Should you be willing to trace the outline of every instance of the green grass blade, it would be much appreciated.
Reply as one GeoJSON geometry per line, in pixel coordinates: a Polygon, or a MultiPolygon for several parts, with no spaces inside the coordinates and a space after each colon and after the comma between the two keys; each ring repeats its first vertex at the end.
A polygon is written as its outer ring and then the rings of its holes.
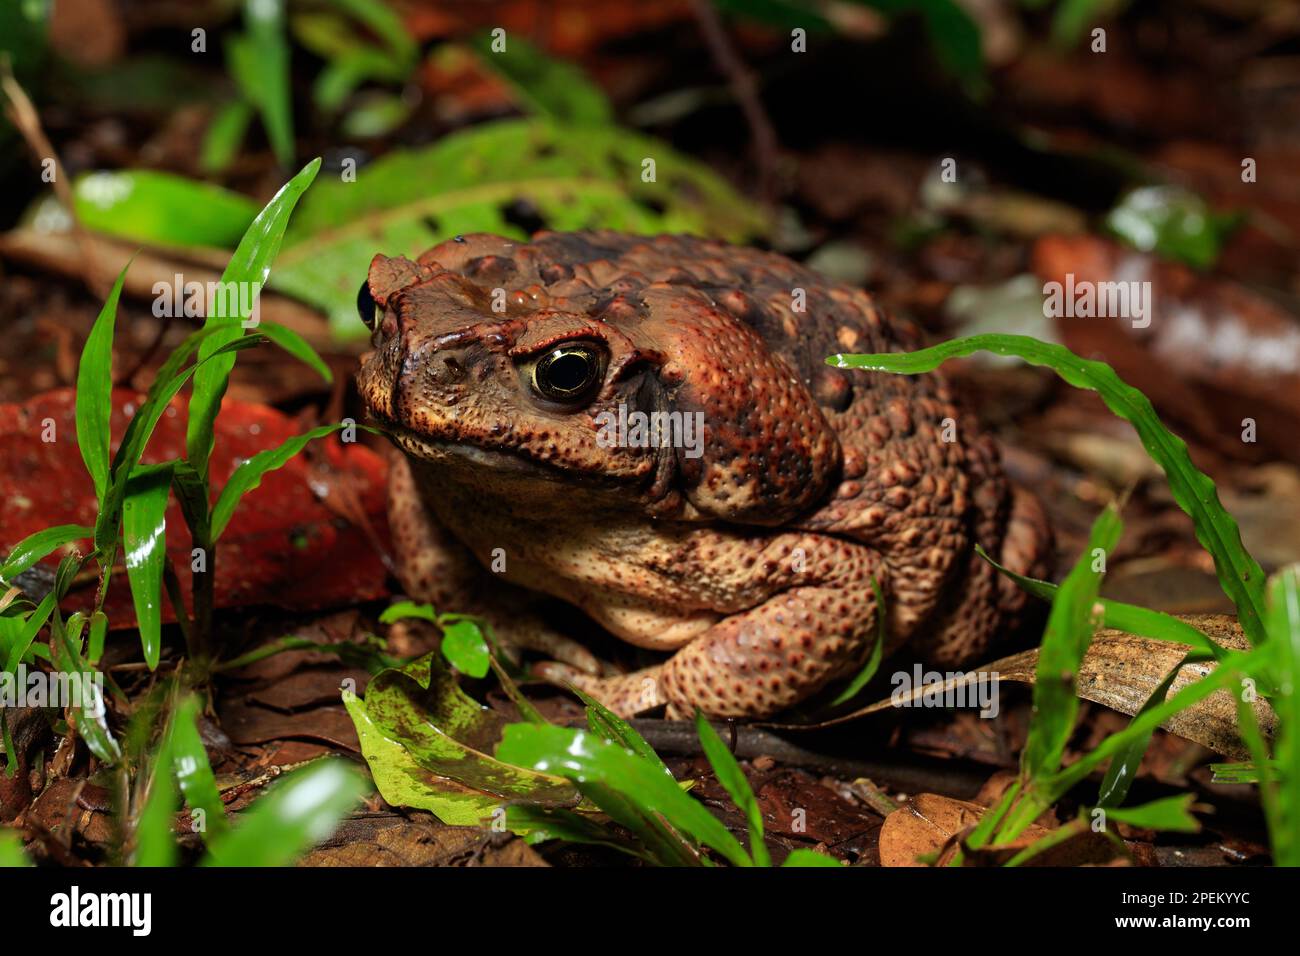
{"type": "Polygon", "coordinates": [[[0,579],[7,582],[26,571],[49,554],[73,541],[92,537],[95,529],[80,525],[67,524],[52,527],[36,532],[19,542],[10,553],[0,569],[0,579]]]}
{"type": "Polygon", "coordinates": [[[244,495],[259,486],[265,475],[284,466],[310,441],[330,434],[342,428],[342,424],[321,425],[303,434],[289,438],[276,447],[259,452],[236,468],[221,491],[211,513],[211,537],[214,542],[220,538],[244,495]]]}
{"type": "Polygon", "coordinates": [[[1148,829],[1173,832],[1195,833],[1200,831],[1201,825],[1190,812],[1196,796],[1193,792],[1159,799],[1134,807],[1112,807],[1105,810],[1108,820],[1148,829]]]}
{"type": "Polygon", "coordinates": [[[670,825],[703,845],[710,846],[735,866],[750,866],[752,862],[742,846],[717,818],[684,791],[655,764],[591,733],[566,727],[532,724],[513,724],[507,726],[496,754],[501,761],[578,781],[606,786],[633,804],[645,815],[660,814],[670,825]]]}
{"type": "MultiPolygon", "coordinates": [[[[241,288],[256,283],[259,289],[264,286],[293,210],[301,196],[314,180],[320,167],[319,158],[309,163],[280,190],[257,216],[241,240],[221,278],[222,283],[236,283],[241,288]]],[[[214,362],[204,363],[196,375],[188,413],[186,442],[187,457],[200,476],[206,478],[214,437],[213,429],[235,360],[234,355],[224,354],[214,362]]],[[[200,347],[200,358],[215,357],[223,347],[239,338],[244,332],[238,321],[232,327],[227,324],[232,319],[243,321],[248,316],[220,314],[225,311],[214,307],[210,308],[204,327],[216,323],[222,330],[204,339],[200,347]]]]}
{"type": "Polygon", "coordinates": [[[256,329],[268,339],[318,373],[326,383],[333,383],[333,372],[312,346],[298,333],[280,324],[260,321],[256,329]]]}
{"type": "Polygon", "coordinates": [[[1237,608],[1239,620],[1252,645],[1264,642],[1264,576],[1261,568],[1243,547],[1238,525],[1222,506],[1213,481],[1193,465],[1186,444],[1163,425],[1143,393],[1124,382],[1106,363],[1081,358],[1062,346],[1044,343],[1027,336],[988,334],[966,337],[907,354],[833,355],[826,362],[836,367],[859,368],[907,374],[930,371],[948,359],[983,351],[1019,357],[1033,364],[1050,367],[1072,386],[1096,391],[1110,410],[1133,425],[1147,451],[1166,473],[1175,502],[1192,518],[1196,537],[1213,558],[1220,583],[1237,608]]]}
{"type": "MultiPolygon", "coordinates": [[[[1105,808],[1119,807],[1126,797],[1149,745],[1152,734],[1148,733],[1138,737],[1119,752],[1109,765],[1099,789],[1097,806],[1105,808]]],[[[1213,658],[1204,652],[1193,650],[1184,656],[1153,690],[1139,711],[1140,714],[1157,706],[1165,700],[1172,685],[1183,667],[1191,663],[1202,662],[1213,658]]]]}
{"type": "Polygon", "coordinates": [[[279,164],[286,167],[293,161],[294,143],[290,75],[290,49],[285,33],[284,5],[282,0],[244,0],[246,33],[230,38],[227,42],[227,61],[230,72],[244,96],[258,111],[279,164]]]}
{"type": "Polygon", "coordinates": [[[145,663],[152,672],[157,666],[160,654],[163,568],[166,557],[165,518],[172,477],[172,465],[167,463],[138,468],[128,481],[123,508],[123,524],[124,560],[135,609],[145,663]]]}
{"type": "Polygon", "coordinates": [[[209,844],[220,839],[228,832],[229,826],[211,766],[197,726],[201,705],[201,699],[192,695],[185,699],[175,713],[170,730],[170,745],[173,766],[180,789],[188,806],[203,813],[203,840],[209,844]]]}
{"type": "Polygon", "coordinates": [[[1272,835],[1275,865],[1300,867],[1300,565],[1291,565],[1275,575],[1270,584],[1268,628],[1274,651],[1279,691],[1272,702],[1278,718],[1279,730],[1275,746],[1274,773],[1270,775],[1278,781],[1277,824],[1272,835]]]}
{"type": "Polygon", "coordinates": [[[18,634],[17,639],[11,644],[9,654],[5,664],[5,670],[13,675],[26,655],[41,628],[51,616],[57,600],[57,592],[52,589],[27,618],[18,634]]]}
{"type": "Polygon", "coordinates": [[[761,809],[751,787],[739,764],[701,712],[697,708],[695,720],[697,732],[704,752],[719,782],[745,816],[748,824],[751,857],[755,866],[771,867],[771,860],[764,841],[764,829],[761,809]]]}
{"type": "Polygon", "coordinates": [[[110,419],[111,409],[113,339],[117,307],[127,271],[132,264],[130,260],[118,276],[95,322],[83,348],[78,367],[75,398],[75,416],[78,447],[88,472],[92,479],[98,500],[103,503],[109,480],[110,419]]]}
{"type": "Polygon", "coordinates": [[[341,759],[327,758],[287,774],[248,810],[241,814],[238,824],[220,840],[214,840],[201,866],[254,866],[265,867],[288,866],[307,850],[328,838],[342,819],[368,791],[368,785],[363,776],[341,759]]]}
{"type": "Polygon", "coordinates": [[[656,752],[638,731],[622,718],[607,708],[593,697],[573,685],[569,685],[568,689],[582,700],[587,709],[588,725],[592,731],[610,742],[615,743],[627,749],[658,766],[666,776],[673,780],[672,773],[656,752]]]}
{"type": "Polygon", "coordinates": [[[156,391],[152,389],[129,423],[115,460],[113,477],[97,520],[94,537],[97,550],[102,554],[110,554],[115,544],[122,517],[122,507],[130,474],[138,464],[150,437],[171,400],[190,377],[213,361],[220,361],[229,353],[258,345],[265,340],[259,336],[252,336],[223,344],[218,350],[175,376],[156,391]]]}
{"type": "MultiPolygon", "coordinates": [[[[1124,603],[1101,597],[1099,601],[1103,609],[1103,626],[1158,640],[1188,645],[1207,654],[1219,661],[1227,653],[1226,649],[1197,628],[1179,618],[1167,613],[1124,603]]],[[[1055,584],[1021,575],[1006,568],[989,556],[979,544],[974,547],[979,556],[1001,573],[1013,580],[1027,593],[1049,602],[1053,600],[1058,588],[1055,584]]]]}
{"type": "Polygon", "coordinates": [[[1075,684],[1075,676],[1098,624],[1094,610],[1103,573],[1094,569],[1095,555],[1109,556],[1118,542],[1122,528],[1117,509],[1112,505],[1103,510],[1094,523],[1087,547],[1057,592],[1040,648],[1033,694],[1034,716],[1023,753],[1023,768],[1031,780],[1037,780],[1057,770],[1074,727],[1079,707],[1075,684]]]}
{"type": "Polygon", "coordinates": [[[173,828],[177,802],[177,793],[172,771],[172,751],[168,733],[164,733],[154,757],[150,763],[151,777],[144,805],[139,815],[135,831],[136,843],[132,864],[142,867],[170,867],[176,865],[178,850],[176,835],[173,828]]]}
{"type": "Polygon", "coordinates": [[[878,669],[882,659],[886,632],[886,618],[884,597],[878,582],[872,575],[871,582],[876,601],[877,626],[876,631],[876,642],[864,667],[855,677],[831,702],[832,707],[838,706],[854,698],[858,693],[874,676],[878,669]]]}

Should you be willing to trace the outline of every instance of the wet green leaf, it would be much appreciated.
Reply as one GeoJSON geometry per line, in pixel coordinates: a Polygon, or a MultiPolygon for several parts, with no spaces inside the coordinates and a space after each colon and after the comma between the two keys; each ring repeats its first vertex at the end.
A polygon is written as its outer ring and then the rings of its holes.
{"type": "Polygon", "coordinates": [[[1134,807],[1112,807],[1105,810],[1108,821],[1123,823],[1133,826],[1162,831],[1194,833],[1200,831],[1201,825],[1190,813],[1196,797],[1193,792],[1159,799],[1134,807]]]}
{"type": "Polygon", "coordinates": [[[754,865],[764,867],[771,866],[771,860],[764,841],[764,829],[761,809],[749,783],[737,761],[701,712],[697,708],[695,720],[697,732],[704,752],[717,779],[746,818],[749,832],[750,852],[754,865]]]}
{"type": "Polygon", "coordinates": [[[1273,646],[1278,690],[1272,702],[1278,717],[1279,727],[1274,753],[1275,774],[1269,775],[1277,779],[1278,795],[1276,819],[1272,821],[1271,832],[1275,864],[1283,866],[1300,866],[1300,565],[1292,565],[1277,573],[1270,582],[1268,619],[1269,642],[1273,646]]]}
{"type": "Polygon", "coordinates": [[[112,364],[114,329],[118,303],[127,271],[131,265],[129,261],[119,274],[88,336],[80,357],[76,386],[75,415],[78,446],[83,460],[92,479],[98,500],[102,505],[109,481],[110,441],[109,421],[112,409],[112,364]]]}
{"type": "Polygon", "coordinates": [[[206,844],[221,839],[229,829],[224,807],[197,724],[200,714],[202,703],[199,697],[192,694],[183,700],[177,709],[170,724],[168,745],[171,752],[172,766],[183,797],[191,810],[202,810],[204,826],[202,833],[206,844]]]}
{"type": "MultiPolygon", "coordinates": [[[[1226,652],[1224,648],[1196,627],[1170,614],[1116,601],[1102,597],[1098,599],[1103,609],[1103,626],[1137,635],[1174,643],[1186,644],[1205,652],[1215,659],[1221,659],[1226,652]]],[[[1058,588],[1055,584],[1018,574],[1003,566],[991,558],[979,544],[975,548],[980,557],[1004,575],[1015,581],[1022,589],[1034,596],[1049,602],[1053,600],[1058,588]]]]}
{"type": "MultiPolygon", "coordinates": [[[[215,359],[201,364],[196,374],[188,414],[186,443],[188,459],[200,477],[206,479],[213,442],[213,428],[235,359],[234,355],[222,350],[241,337],[244,331],[239,323],[249,316],[230,314],[231,296],[211,304],[205,322],[205,330],[210,326],[217,330],[199,342],[199,359],[215,359]]],[[[321,161],[315,158],[279,191],[257,216],[240,241],[220,280],[237,288],[260,289],[265,283],[285,233],[289,219],[299,199],[315,179],[321,161]]]]}
{"type": "Polygon", "coordinates": [[[1074,730],[1080,702],[1075,692],[1075,676],[1101,619],[1095,608],[1105,566],[1120,537],[1122,526],[1117,509],[1113,505],[1107,507],[1094,522],[1086,548],[1057,591],[1041,645],[1033,694],[1034,714],[1022,757],[1022,767],[1031,780],[1043,778],[1059,768],[1066,744],[1074,730]]]}
{"type": "Polygon", "coordinates": [[[461,619],[444,626],[441,648],[444,657],[461,672],[471,677],[480,678],[485,677],[490,667],[490,655],[487,643],[480,628],[472,619],[461,619]]]}
{"type": "Polygon", "coordinates": [[[0,567],[0,580],[9,581],[28,570],[43,558],[71,542],[92,537],[95,529],[80,525],[67,524],[50,527],[34,533],[25,538],[16,545],[0,567]]]}
{"type": "Polygon", "coordinates": [[[172,463],[137,467],[127,484],[123,508],[123,541],[124,559],[138,624],[145,662],[151,671],[159,662],[161,639],[162,583],[164,563],[166,559],[165,517],[172,478],[172,463]]]}
{"type": "Polygon", "coordinates": [[[309,849],[327,839],[346,814],[356,806],[369,789],[363,776],[341,759],[325,758],[285,775],[247,810],[241,813],[236,824],[229,833],[213,841],[200,865],[231,867],[246,866],[269,867],[287,866],[309,849]]]}
{"type": "Polygon", "coordinates": [[[140,812],[135,831],[136,841],[135,852],[131,861],[136,867],[170,867],[175,865],[179,855],[176,835],[173,829],[178,800],[172,767],[173,761],[172,746],[167,734],[163,734],[149,766],[150,780],[144,805],[140,812]]]}
{"type": "Polygon", "coordinates": [[[265,475],[284,466],[305,447],[308,442],[328,435],[344,427],[343,423],[320,426],[303,434],[291,437],[276,447],[259,452],[237,467],[223,487],[211,512],[211,539],[215,542],[222,534],[243,496],[260,485],[265,475]]]}
{"type": "MultiPolygon", "coordinates": [[[[560,775],[574,781],[586,795],[591,784],[605,788],[631,802],[644,814],[658,814],[672,827],[694,840],[715,850],[735,866],[751,866],[752,862],[739,843],[718,819],[661,772],[658,766],[622,747],[604,740],[590,732],[551,725],[516,724],[507,726],[496,756],[501,760],[543,773],[560,775]]],[[[609,810],[598,796],[589,794],[604,809],[609,810]]]]}
{"type": "Polygon", "coordinates": [[[592,731],[608,741],[622,746],[654,764],[669,778],[673,778],[670,770],[646,740],[628,723],[593,697],[571,684],[568,689],[584,702],[587,710],[588,725],[592,731]]]}
{"type": "Polygon", "coordinates": [[[1253,644],[1263,643],[1264,574],[1260,567],[1244,548],[1237,523],[1222,506],[1214,482],[1192,463],[1185,443],[1162,424],[1149,400],[1138,390],[1122,381],[1106,363],[1080,358],[1068,349],[1022,336],[988,334],[959,339],[908,354],[836,355],[827,358],[828,365],[909,374],[931,371],[950,358],[968,355],[978,351],[1017,356],[1033,364],[1050,367],[1071,385],[1096,391],[1111,411],[1133,425],[1149,455],[1164,469],[1175,501],[1192,519],[1197,539],[1213,557],[1220,585],[1236,606],[1241,626],[1253,644]]]}

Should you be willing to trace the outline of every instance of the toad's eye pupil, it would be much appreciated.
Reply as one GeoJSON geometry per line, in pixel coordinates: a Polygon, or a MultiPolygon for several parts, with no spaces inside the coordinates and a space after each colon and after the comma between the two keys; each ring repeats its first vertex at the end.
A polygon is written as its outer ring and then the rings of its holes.
{"type": "Polygon", "coordinates": [[[377,306],[369,288],[368,281],[362,283],[357,295],[357,308],[360,318],[367,327],[374,330],[377,316],[377,306]]]}
{"type": "Polygon", "coordinates": [[[557,348],[539,360],[535,368],[534,381],[537,389],[544,397],[558,401],[570,401],[583,397],[599,375],[599,362],[596,353],[590,348],[578,346],[557,348]]]}

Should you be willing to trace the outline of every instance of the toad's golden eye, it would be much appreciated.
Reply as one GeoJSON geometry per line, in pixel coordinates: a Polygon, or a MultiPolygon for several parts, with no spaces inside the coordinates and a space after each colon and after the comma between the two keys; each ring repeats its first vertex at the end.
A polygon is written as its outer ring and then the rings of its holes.
{"type": "Polygon", "coordinates": [[[602,365],[602,355],[593,347],[583,344],[567,344],[555,348],[540,358],[532,369],[532,387],[542,397],[551,401],[570,404],[585,398],[600,380],[602,365]]]}

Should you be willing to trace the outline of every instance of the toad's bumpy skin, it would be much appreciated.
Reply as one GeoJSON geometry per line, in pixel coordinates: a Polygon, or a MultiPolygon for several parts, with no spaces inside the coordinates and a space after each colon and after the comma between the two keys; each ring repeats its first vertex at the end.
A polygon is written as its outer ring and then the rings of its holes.
{"type": "Polygon", "coordinates": [[[973,554],[976,541],[1017,572],[1041,574],[1048,533],[1039,505],[1008,487],[992,442],[963,417],[945,380],[937,374],[908,377],[836,370],[823,364],[831,353],[896,351],[920,345],[911,327],[881,314],[864,291],[837,286],[781,256],[687,237],[640,238],[613,233],[540,234],[527,244],[488,235],[458,237],[412,260],[375,257],[369,276],[376,344],[357,378],[365,404],[401,448],[391,479],[390,508],[402,583],[413,597],[487,615],[503,640],[553,657],[539,672],[584,687],[624,715],[666,703],[671,715],[768,716],[860,668],[873,643],[878,613],[872,578],[884,594],[888,653],[907,642],[932,663],[954,666],[978,660],[1020,605],[1018,594],[973,554]],[[628,675],[600,674],[595,660],[579,643],[541,623],[532,606],[539,594],[561,598],[622,640],[671,654],[663,664],[628,675]],[[688,431],[668,432],[675,442],[608,440],[621,413],[677,413],[676,422],[703,421],[702,441],[688,431]]]}

